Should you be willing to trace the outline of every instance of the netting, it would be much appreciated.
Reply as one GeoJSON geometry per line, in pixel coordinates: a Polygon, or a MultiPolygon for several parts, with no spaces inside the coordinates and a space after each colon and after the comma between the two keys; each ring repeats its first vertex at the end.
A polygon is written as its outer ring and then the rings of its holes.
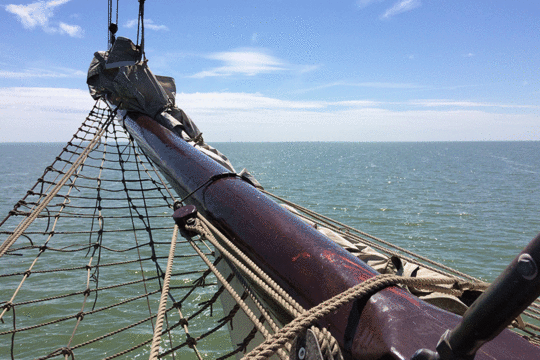
{"type": "MultiPolygon", "coordinates": [[[[163,179],[146,157],[138,150],[106,104],[98,101],[84,122],[56,159],[1,223],[1,296],[0,358],[13,359],[68,357],[76,355],[80,358],[132,358],[149,353],[174,224],[171,217],[174,196],[163,179]],[[35,220],[22,230],[19,224],[28,220],[41,204],[42,208],[35,220]],[[64,183],[45,206],[46,198],[67,175],[64,183]],[[68,174],[81,157],[83,162],[68,174]]],[[[235,351],[240,347],[230,342],[226,326],[232,315],[224,313],[216,301],[221,290],[215,278],[186,240],[179,240],[174,258],[177,265],[171,275],[169,306],[166,313],[161,347],[170,352],[169,358],[184,356],[215,358],[235,351]]],[[[221,258],[214,257],[210,248],[205,247],[205,251],[217,264],[221,258]]]]}

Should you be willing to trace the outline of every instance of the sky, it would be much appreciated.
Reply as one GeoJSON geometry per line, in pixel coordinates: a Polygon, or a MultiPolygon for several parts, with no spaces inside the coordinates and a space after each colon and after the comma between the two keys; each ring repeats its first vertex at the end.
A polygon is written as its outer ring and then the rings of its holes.
{"type": "MultiPolygon", "coordinates": [[[[177,103],[201,129],[207,142],[238,141],[451,141],[540,140],[540,1],[343,0],[326,1],[314,0],[186,1],[145,0],[145,48],[149,67],[155,74],[175,77],[177,90],[177,103]]],[[[44,141],[49,142],[68,141],[94,105],[86,84],[86,74],[94,52],[107,49],[107,0],[0,0],[0,142],[44,141]]],[[[138,1],[119,0],[117,35],[130,38],[136,42],[138,1]]]]}

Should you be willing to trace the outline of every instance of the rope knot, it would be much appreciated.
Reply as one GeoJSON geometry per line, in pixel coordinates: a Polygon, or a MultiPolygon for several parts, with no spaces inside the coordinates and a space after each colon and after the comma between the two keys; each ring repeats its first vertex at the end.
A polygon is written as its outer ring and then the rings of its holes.
{"type": "Polygon", "coordinates": [[[75,317],[80,321],[82,321],[84,317],[84,313],[83,311],[79,311],[81,312],[77,313],[75,317]]]}
{"type": "Polygon", "coordinates": [[[71,357],[74,358],[74,355],[72,349],[69,347],[65,347],[61,349],[61,354],[65,356],[66,356],[66,355],[71,357]]]}
{"type": "Polygon", "coordinates": [[[10,301],[7,302],[1,307],[7,310],[6,311],[12,310],[10,309],[13,308],[13,303],[10,301]]]}
{"type": "Polygon", "coordinates": [[[188,336],[186,340],[187,345],[191,348],[194,348],[195,347],[197,343],[196,339],[188,335],[188,336]]]}
{"type": "Polygon", "coordinates": [[[26,270],[24,273],[24,275],[28,278],[31,274],[31,270],[26,270]]]}
{"type": "Polygon", "coordinates": [[[179,324],[182,326],[188,326],[188,320],[186,318],[182,318],[179,320],[179,324]]]}

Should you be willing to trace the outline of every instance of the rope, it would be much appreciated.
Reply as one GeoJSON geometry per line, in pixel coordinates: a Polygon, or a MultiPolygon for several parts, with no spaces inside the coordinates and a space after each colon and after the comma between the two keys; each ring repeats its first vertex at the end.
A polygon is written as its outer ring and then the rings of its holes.
{"type": "Polygon", "coordinates": [[[146,58],[144,48],[144,4],[145,0],[139,0],[139,12],[138,17],[137,38],[137,44],[139,44],[139,31],[140,29],[141,37],[140,46],[144,61],[146,58]]]}
{"type": "Polygon", "coordinates": [[[282,305],[294,318],[306,310],[299,304],[272,279],[226,237],[205,218],[199,214],[198,217],[209,231],[205,231],[205,228],[192,227],[191,230],[196,231],[200,231],[207,236],[208,240],[234,263],[238,268],[259,285],[270,295],[279,301],[282,305]],[[236,259],[232,254],[213,238],[212,233],[217,234],[226,246],[238,255],[245,265],[236,259]]]}
{"type": "MultiPolygon", "coordinates": [[[[45,208],[65,184],[73,174],[81,165],[85,160],[88,155],[99,141],[101,137],[116,115],[116,110],[109,115],[109,116],[103,127],[98,132],[87,146],[83,152],[71,167],[65,174],[59,182],[43,200],[39,206],[34,210],[32,214],[28,217],[17,227],[13,233],[0,247],[0,256],[1,258],[13,244],[37,217],[39,213],[45,209],[45,208]]],[[[96,105],[99,100],[96,100],[96,105]]]]}
{"type": "Polygon", "coordinates": [[[314,307],[295,319],[244,357],[245,360],[259,360],[266,359],[273,355],[276,351],[295,338],[311,324],[325,316],[335,311],[345,304],[357,299],[362,299],[390,286],[401,284],[403,285],[419,287],[423,285],[446,284],[453,284],[457,281],[453,279],[412,278],[405,278],[400,276],[384,274],[371,278],[320,304],[314,307]]]}
{"type": "MultiPolygon", "coordinates": [[[[242,252],[227,238],[209,222],[202,215],[198,214],[198,219],[204,224],[186,225],[186,229],[199,234],[210,241],[222,254],[245,274],[257,285],[261,288],[274,300],[281,305],[283,309],[289,312],[293,317],[297,317],[307,311],[293,299],[276,283],[242,252]],[[227,246],[231,249],[245,262],[241,262],[217,241],[210,230],[210,226],[214,232],[217,233],[227,246]],[[248,264],[249,268],[244,263],[248,264]]],[[[316,335],[322,348],[328,356],[329,359],[343,359],[336,339],[325,329],[321,330],[314,327],[312,329],[316,335]]],[[[273,326],[273,320],[270,324],[275,333],[278,329],[273,326]]],[[[262,309],[259,309],[264,316],[266,312],[262,309]]]]}
{"type": "Polygon", "coordinates": [[[175,226],[171,243],[170,249],[162,291],[160,301],[153,338],[151,348],[150,356],[149,360],[157,360],[159,353],[159,348],[161,336],[161,332],[165,315],[166,308],[168,295],[169,291],[170,281],[176,246],[178,230],[178,226],[175,226]]]}
{"type": "MultiPolygon", "coordinates": [[[[164,232],[173,229],[169,215],[175,199],[170,188],[144,153],[135,146],[121,124],[112,121],[84,161],[28,228],[20,235],[26,242],[17,247],[11,246],[5,254],[21,256],[16,263],[6,256],[2,258],[3,262],[0,287],[6,290],[0,294],[0,312],[11,314],[12,326],[0,328],[0,340],[6,344],[5,354],[9,345],[14,358],[45,358],[70,356],[88,358],[136,356],[150,348],[157,318],[158,301],[162,293],[165,270],[170,242],[162,240],[164,232]],[[20,347],[24,343],[33,343],[38,341],[44,345],[37,348],[20,347]],[[125,318],[116,323],[115,318],[124,313],[132,324],[122,324],[125,318]],[[115,277],[131,273],[140,278],[121,280],[115,277]],[[40,254],[46,255],[49,262],[38,268],[40,254]],[[43,316],[43,309],[54,306],[55,311],[43,316]],[[112,343],[116,344],[115,351],[102,347],[112,343]],[[134,326],[140,327],[135,337],[130,334],[134,326]],[[145,306],[150,316],[142,320],[145,306]],[[91,328],[100,323],[99,330],[91,328]]],[[[201,360],[216,342],[228,337],[225,333],[227,324],[238,312],[232,311],[223,318],[218,310],[216,319],[212,318],[212,310],[224,288],[217,283],[203,263],[190,260],[200,256],[193,251],[187,251],[188,241],[177,241],[177,248],[183,246],[182,253],[174,257],[186,261],[186,269],[171,273],[168,295],[175,304],[164,311],[161,335],[163,356],[176,358],[190,352],[201,360]],[[180,314],[180,318],[197,324],[190,336],[187,324],[171,320],[171,315],[180,314]],[[188,340],[179,343],[173,329],[184,333],[188,340]],[[204,339],[200,346],[195,343],[204,339]]],[[[0,235],[12,236],[20,220],[15,216],[29,217],[87,149],[88,145],[109,119],[110,110],[103,102],[95,107],[53,163],[45,169],[43,175],[1,223],[0,235]]],[[[220,356],[227,358],[240,348],[234,345],[222,344],[220,356]]],[[[248,336],[241,341],[245,346],[251,342],[252,337],[248,336]]],[[[214,250],[204,250],[207,257],[214,250]]]]}

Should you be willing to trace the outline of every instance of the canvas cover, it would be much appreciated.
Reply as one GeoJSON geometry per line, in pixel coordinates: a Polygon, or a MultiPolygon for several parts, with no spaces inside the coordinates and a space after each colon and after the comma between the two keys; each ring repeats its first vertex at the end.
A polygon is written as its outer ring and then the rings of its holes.
{"type": "Polygon", "coordinates": [[[119,36],[109,51],[96,52],[89,68],[87,82],[91,94],[94,99],[105,97],[114,104],[125,110],[138,112],[150,116],[164,126],[180,135],[184,132],[192,139],[200,139],[201,132],[189,117],[175,105],[176,88],[174,78],[154,75],[149,68],[146,61],[141,61],[142,57],[140,49],[129,39],[119,36]]]}

